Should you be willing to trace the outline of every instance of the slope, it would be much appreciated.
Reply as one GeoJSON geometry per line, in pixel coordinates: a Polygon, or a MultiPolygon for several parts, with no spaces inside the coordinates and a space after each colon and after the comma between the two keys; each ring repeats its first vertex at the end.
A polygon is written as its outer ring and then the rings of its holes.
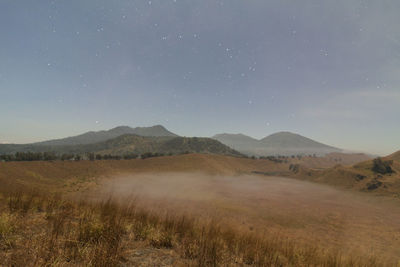
{"type": "Polygon", "coordinates": [[[336,165],[335,167],[323,170],[312,169],[302,166],[293,169],[292,166],[293,173],[290,177],[327,184],[354,189],[367,192],[372,192],[381,195],[388,195],[396,197],[400,197],[400,160],[398,160],[398,152],[383,158],[380,160],[391,167],[391,172],[380,173],[374,170],[374,165],[379,164],[380,161],[370,160],[364,161],[351,166],[336,165]]]}
{"type": "Polygon", "coordinates": [[[396,161],[400,161],[400,151],[398,151],[392,154],[387,157],[388,159],[396,161]]]}

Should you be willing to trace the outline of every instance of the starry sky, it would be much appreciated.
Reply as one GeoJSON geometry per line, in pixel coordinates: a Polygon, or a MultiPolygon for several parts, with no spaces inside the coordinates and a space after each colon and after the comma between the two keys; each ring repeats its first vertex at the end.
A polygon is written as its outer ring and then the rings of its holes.
{"type": "Polygon", "coordinates": [[[387,154],[400,149],[400,0],[336,0],[328,1],[306,0],[299,1],[279,0],[155,0],[147,1],[127,0],[111,1],[107,0],[27,1],[0,0],[0,143],[24,143],[74,135],[91,130],[108,129],[119,125],[146,126],[161,124],[177,134],[185,136],[211,136],[218,133],[242,133],[258,138],[280,131],[291,131],[342,148],[379,154],[387,154]]]}

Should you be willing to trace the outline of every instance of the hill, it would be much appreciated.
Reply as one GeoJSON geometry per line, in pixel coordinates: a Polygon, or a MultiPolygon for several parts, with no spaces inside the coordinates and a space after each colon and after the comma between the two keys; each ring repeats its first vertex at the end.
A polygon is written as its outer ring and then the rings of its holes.
{"type": "Polygon", "coordinates": [[[0,184],[4,186],[0,188],[0,194],[4,189],[16,184],[33,188],[39,188],[48,191],[58,190],[59,188],[64,189],[65,183],[69,186],[73,186],[72,191],[81,191],[94,186],[94,177],[108,177],[123,173],[176,173],[180,172],[185,173],[204,173],[216,175],[236,175],[245,173],[249,174],[254,171],[265,172],[279,172],[288,168],[287,164],[277,164],[268,160],[254,160],[246,158],[212,154],[185,154],[173,156],[149,158],[145,160],[140,159],[122,160],[101,160],[91,161],[87,160],[77,161],[43,161],[21,162],[12,162],[0,163],[0,184]]]}
{"type": "Polygon", "coordinates": [[[89,153],[119,155],[132,154],[142,154],[146,152],[168,154],[195,153],[217,154],[237,156],[241,156],[240,153],[217,141],[209,138],[204,138],[170,137],[148,137],[128,134],[130,135],[124,135],[101,142],[91,144],[71,145],[4,145],[5,148],[9,147],[12,151],[7,153],[20,152],[54,152],[57,154],[64,154],[66,153],[81,154],[89,153]]]}
{"type": "Polygon", "coordinates": [[[329,153],[322,157],[305,156],[301,157],[289,158],[289,163],[294,164],[298,164],[298,165],[314,169],[324,169],[331,168],[338,164],[346,166],[350,166],[361,162],[371,160],[372,158],[371,156],[361,153],[346,153],[332,152],[334,153],[329,153]]]}
{"type": "Polygon", "coordinates": [[[389,195],[397,197],[400,197],[400,160],[398,160],[398,152],[387,157],[369,160],[358,163],[352,166],[345,166],[338,164],[331,168],[321,170],[305,167],[304,165],[294,169],[294,173],[290,177],[306,180],[354,189],[361,191],[371,192],[382,195],[389,195]],[[376,165],[390,166],[390,171],[377,171],[376,165]]]}
{"type": "Polygon", "coordinates": [[[283,164],[279,164],[266,160],[254,160],[245,158],[206,154],[185,154],[167,157],[159,157],[149,158],[145,160],[140,159],[124,160],[105,160],[91,161],[87,160],[77,161],[52,161],[14,162],[0,163],[0,183],[12,183],[17,182],[21,184],[36,184],[40,187],[48,185],[58,185],[62,186],[63,180],[79,181],[85,178],[102,177],[123,173],[138,173],[149,172],[153,173],[202,172],[210,174],[229,175],[236,175],[242,173],[250,173],[255,170],[262,171],[279,171],[284,165],[287,170],[287,166],[283,164]],[[8,178],[13,176],[13,180],[8,178]]]}
{"type": "Polygon", "coordinates": [[[122,155],[129,153],[140,154],[148,152],[156,153],[169,154],[194,153],[215,154],[238,156],[240,156],[240,153],[217,141],[209,138],[199,138],[195,137],[191,138],[185,137],[145,137],[133,135],[124,135],[104,142],[85,146],[78,148],[82,151],[92,152],[102,154],[122,155]]]}
{"type": "Polygon", "coordinates": [[[248,155],[265,156],[284,155],[282,156],[299,155],[313,155],[322,156],[329,153],[340,152],[343,150],[330,146],[326,145],[300,135],[288,132],[278,132],[259,140],[240,134],[223,134],[215,135],[213,138],[228,146],[232,147],[240,152],[248,155]]]}
{"type": "Polygon", "coordinates": [[[400,151],[398,151],[388,156],[388,160],[389,159],[396,161],[400,161],[400,151]]]}

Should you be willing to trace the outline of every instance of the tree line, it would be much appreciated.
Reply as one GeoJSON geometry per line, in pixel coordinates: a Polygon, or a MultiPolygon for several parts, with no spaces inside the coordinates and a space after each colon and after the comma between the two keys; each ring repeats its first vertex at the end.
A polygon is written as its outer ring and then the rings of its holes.
{"type": "MultiPolygon", "coordinates": [[[[0,155],[0,161],[6,162],[13,161],[54,161],[58,160],[65,161],[73,161],[88,160],[92,161],[99,160],[124,160],[135,159],[139,158],[143,159],[155,157],[170,156],[174,154],[170,153],[168,154],[160,153],[146,152],[141,154],[129,153],[123,155],[101,154],[92,153],[78,154],[66,153],[62,154],[58,154],[54,152],[17,152],[14,154],[6,154],[0,155]]],[[[186,154],[190,152],[184,152],[180,154],[186,154]]]]}

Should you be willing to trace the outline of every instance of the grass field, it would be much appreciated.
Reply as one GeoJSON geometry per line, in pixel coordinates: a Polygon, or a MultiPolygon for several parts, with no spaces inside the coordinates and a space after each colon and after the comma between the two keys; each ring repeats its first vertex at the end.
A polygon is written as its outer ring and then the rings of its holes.
{"type": "Polygon", "coordinates": [[[252,171],[272,172],[285,170],[288,166],[267,161],[205,155],[183,155],[175,157],[165,157],[142,160],[117,161],[45,162],[18,162],[0,163],[0,257],[1,265],[16,266],[55,265],[59,266],[80,265],[103,266],[267,266],[397,266],[400,259],[400,206],[397,199],[376,196],[287,178],[252,175],[252,171]]]}

